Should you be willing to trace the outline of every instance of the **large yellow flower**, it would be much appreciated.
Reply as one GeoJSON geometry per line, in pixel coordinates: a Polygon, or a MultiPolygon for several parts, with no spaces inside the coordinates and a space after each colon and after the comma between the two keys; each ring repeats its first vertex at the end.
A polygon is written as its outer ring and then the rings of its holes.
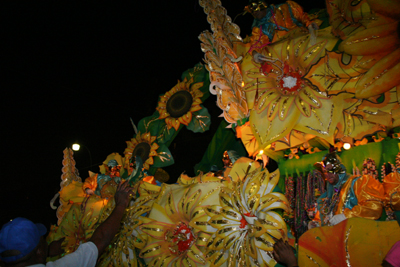
{"type": "Polygon", "coordinates": [[[201,110],[200,104],[202,103],[201,98],[204,94],[198,89],[203,86],[203,82],[193,83],[193,76],[188,82],[186,78],[181,82],[177,81],[179,82],[173,88],[162,96],[161,96],[156,109],[160,113],[159,119],[165,119],[168,129],[175,128],[173,129],[178,130],[180,124],[188,125],[192,119],[193,112],[201,110]]]}
{"type": "MultiPolygon", "coordinates": [[[[155,141],[157,136],[152,136],[149,132],[142,134],[139,132],[136,136],[129,141],[126,141],[127,147],[124,152],[125,158],[125,164],[128,168],[132,156],[140,156],[143,162],[143,168],[149,171],[150,165],[153,165],[154,161],[153,157],[158,155],[157,150],[159,146],[155,141]]],[[[130,170],[129,173],[130,175],[130,170]]]]}
{"type": "Polygon", "coordinates": [[[207,245],[206,259],[210,261],[212,266],[274,266],[275,262],[272,256],[274,238],[287,240],[287,231],[285,222],[279,214],[273,211],[275,209],[283,209],[289,211],[288,202],[283,194],[272,192],[279,179],[279,171],[270,174],[267,170],[260,171],[260,168],[250,172],[246,171],[251,165],[242,170],[248,174],[243,181],[239,180],[232,190],[226,188],[219,193],[219,204],[206,207],[206,214],[196,219],[199,224],[192,224],[197,230],[207,232],[212,235],[207,245]],[[208,222],[206,225],[200,222],[208,222]]]}
{"type": "Polygon", "coordinates": [[[193,225],[202,224],[207,224],[207,222],[200,222],[196,220],[197,216],[201,215],[205,213],[204,208],[208,205],[218,200],[218,194],[221,187],[221,183],[209,182],[211,183],[195,184],[189,186],[171,185],[163,185],[158,202],[154,204],[148,218],[143,218],[144,222],[140,228],[144,233],[149,234],[146,246],[141,250],[140,255],[149,266],[208,266],[204,253],[207,242],[210,235],[194,228],[193,225]]]}
{"type": "Polygon", "coordinates": [[[318,34],[317,42],[312,46],[309,35],[295,38],[270,45],[265,52],[263,64],[257,64],[252,60],[246,59],[242,66],[245,83],[243,89],[246,93],[246,97],[249,107],[252,107],[249,123],[260,149],[264,149],[270,144],[283,138],[295,130],[313,134],[324,138],[333,137],[335,121],[325,114],[331,114],[332,102],[322,88],[318,88],[305,78],[312,65],[325,55],[326,50],[332,50],[337,40],[326,30],[321,30],[318,34]]]}

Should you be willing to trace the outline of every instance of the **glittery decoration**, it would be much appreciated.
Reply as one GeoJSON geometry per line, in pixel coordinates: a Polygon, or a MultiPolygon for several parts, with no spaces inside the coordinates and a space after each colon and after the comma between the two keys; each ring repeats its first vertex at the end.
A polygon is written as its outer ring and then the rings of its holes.
{"type": "Polygon", "coordinates": [[[345,242],[344,246],[345,244],[346,258],[346,263],[348,267],[351,267],[350,260],[350,256],[348,248],[348,241],[350,233],[352,226],[350,226],[348,230],[347,229],[345,238],[345,242]]]}
{"type": "Polygon", "coordinates": [[[378,170],[376,169],[376,165],[374,160],[370,158],[368,158],[364,160],[363,165],[362,174],[365,175],[369,175],[376,179],[378,178],[378,170]]]}

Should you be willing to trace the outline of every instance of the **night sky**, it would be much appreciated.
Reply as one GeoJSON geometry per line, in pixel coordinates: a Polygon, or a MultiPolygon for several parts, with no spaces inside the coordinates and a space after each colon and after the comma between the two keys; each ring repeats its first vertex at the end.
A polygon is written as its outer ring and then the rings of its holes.
{"type": "MultiPolygon", "coordinates": [[[[122,155],[128,141],[134,134],[129,117],[137,124],[141,118],[152,115],[157,105],[158,96],[170,90],[177,82],[183,72],[203,60],[203,55],[198,37],[201,32],[210,28],[203,10],[195,0],[184,1],[4,1],[0,4],[1,28],[1,75],[0,84],[2,92],[1,103],[1,144],[0,225],[15,217],[21,216],[48,225],[56,223],[56,216],[48,202],[59,189],[63,155],[63,150],[77,140],[90,150],[94,173],[110,153],[117,152],[122,155]]],[[[203,134],[195,134],[185,129],[181,131],[170,147],[176,164],[166,170],[174,180],[183,171],[192,176],[194,165],[200,161],[215,131],[222,119],[217,117],[221,112],[215,105],[215,100],[212,95],[204,104],[213,116],[210,131],[203,134]]],[[[81,178],[86,179],[91,162],[88,150],[83,148],[74,155],[81,178]]],[[[221,1],[232,19],[242,11],[247,1],[221,1]]],[[[242,38],[251,32],[252,16],[238,16],[235,22],[241,27],[242,38]]],[[[324,2],[320,0],[319,7],[324,7],[324,2]]]]}

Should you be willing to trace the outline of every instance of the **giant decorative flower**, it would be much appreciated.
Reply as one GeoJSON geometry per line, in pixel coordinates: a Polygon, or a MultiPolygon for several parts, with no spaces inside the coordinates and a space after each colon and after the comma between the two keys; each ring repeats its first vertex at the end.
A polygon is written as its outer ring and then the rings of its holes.
{"type": "Polygon", "coordinates": [[[143,168],[149,171],[150,166],[153,165],[154,161],[153,157],[158,156],[157,150],[159,146],[155,141],[157,136],[152,136],[149,132],[142,134],[139,132],[136,136],[129,141],[126,141],[127,147],[124,152],[125,158],[125,165],[128,166],[131,158],[136,156],[140,156],[143,162],[143,168]]]}
{"type": "Polygon", "coordinates": [[[159,199],[158,203],[154,203],[152,210],[149,215],[149,218],[143,218],[144,222],[140,228],[144,233],[149,235],[146,246],[141,250],[140,257],[144,258],[148,266],[170,266],[170,264],[176,264],[172,266],[208,266],[204,253],[205,248],[210,234],[205,233],[194,228],[193,225],[208,223],[196,221],[197,216],[204,214],[204,210],[205,206],[217,201],[219,190],[222,186],[221,183],[209,182],[210,183],[194,184],[189,186],[171,185],[163,185],[162,191],[163,195],[159,199]]]}
{"type": "Polygon", "coordinates": [[[268,49],[269,53],[263,64],[247,71],[248,80],[245,90],[247,91],[251,90],[256,92],[254,103],[254,109],[259,113],[266,111],[264,114],[269,121],[275,120],[276,115],[281,120],[296,118],[301,114],[306,117],[310,117],[312,112],[311,109],[317,110],[322,106],[321,99],[326,99],[326,95],[322,94],[311,84],[303,78],[313,64],[324,54],[326,49],[332,46],[336,42],[330,42],[324,40],[312,46],[308,47],[309,43],[308,36],[271,45],[268,49]],[[252,84],[258,81],[259,84],[252,84]]]}
{"type": "Polygon", "coordinates": [[[272,256],[274,238],[287,240],[287,234],[286,224],[280,215],[272,210],[279,209],[289,211],[288,202],[283,194],[272,192],[276,185],[279,179],[279,171],[270,174],[267,170],[261,171],[258,169],[248,173],[248,165],[244,170],[247,174],[243,181],[239,180],[233,190],[225,189],[220,191],[219,198],[219,205],[208,206],[205,210],[207,213],[197,218],[197,224],[190,224],[195,228],[200,231],[208,232],[212,235],[207,245],[206,259],[211,262],[212,266],[245,266],[274,266],[275,262],[272,256]],[[208,222],[204,225],[200,222],[208,222]]]}
{"type": "Polygon", "coordinates": [[[138,266],[138,261],[135,249],[142,249],[146,243],[147,239],[147,235],[141,231],[139,226],[143,223],[143,215],[149,212],[160,190],[160,187],[146,182],[141,181],[139,186],[140,196],[134,203],[127,208],[125,215],[121,223],[120,232],[115,237],[111,244],[101,256],[99,266],[126,266],[128,265],[134,267],[138,266]]]}
{"type": "Polygon", "coordinates": [[[177,131],[181,124],[188,126],[192,119],[193,113],[202,109],[200,105],[202,103],[201,98],[204,94],[198,89],[203,86],[203,82],[193,83],[193,76],[188,82],[186,78],[181,82],[177,81],[179,82],[173,88],[162,96],[161,96],[156,109],[160,113],[159,119],[165,119],[168,129],[174,128],[177,131]]]}
{"type": "Polygon", "coordinates": [[[243,89],[246,93],[248,104],[252,109],[250,115],[249,124],[260,149],[265,149],[269,145],[283,138],[295,130],[315,135],[325,139],[333,138],[335,125],[337,119],[332,111],[333,100],[329,98],[323,88],[319,88],[305,78],[311,67],[329,50],[333,49],[337,39],[332,37],[328,32],[322,30],[318,35],[317,42],[313,46],[310,42],[310,36],[303,36],[270,45],[264,55],[263,64],[257,64],[253,61],[243,63],[243,69],[245,85],[243,89]]]}

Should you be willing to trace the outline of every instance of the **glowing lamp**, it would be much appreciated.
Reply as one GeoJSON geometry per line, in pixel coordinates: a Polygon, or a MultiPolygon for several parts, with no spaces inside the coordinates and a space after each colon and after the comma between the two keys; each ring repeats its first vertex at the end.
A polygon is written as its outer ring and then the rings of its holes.
{"type": "Polygon", "coordinates": [[[80,147],[80,145],[76,143],[72,145],[72,149],[75,151],[79,151],[80,147]]]}
{"type": "Polygon", "coordinates": [[[260,150],[259,153],[259,155],[262,155],[264,151],[262,150],[260,150]]]}
{"type": "Polygon", "coordinates": [[[343,147],[345,150],[349,150],[351,148],[351,144],[349,143],[345,143],[344,142],[343,147]]]}

